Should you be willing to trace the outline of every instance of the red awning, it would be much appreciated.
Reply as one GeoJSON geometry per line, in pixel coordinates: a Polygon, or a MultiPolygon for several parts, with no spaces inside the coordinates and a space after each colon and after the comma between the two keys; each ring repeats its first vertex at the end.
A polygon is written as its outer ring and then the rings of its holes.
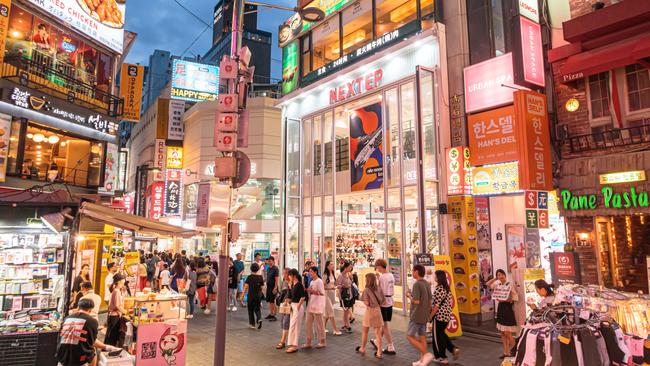
{"type": "Polygon", "coordinates": [[[563,80],[572,80],[576,78],[572,76],[584,77],[635,63],[639,60],[646,57],[650,57],[650,33],[645,33],[636,37],[628,39],[605,46],[590,50],[568,57],[567,61],[561,67],[560,72],[563,80]]]}

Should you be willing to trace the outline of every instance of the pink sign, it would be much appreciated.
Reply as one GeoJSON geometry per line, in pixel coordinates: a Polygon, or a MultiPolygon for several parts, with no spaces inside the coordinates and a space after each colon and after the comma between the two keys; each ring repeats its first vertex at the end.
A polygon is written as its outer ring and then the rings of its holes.
{"type": "Polygon", "coordinates": [[[198,190],[197,204],[196,227],[208,227],[209,215],[210,196],[211,188],[210,183],[200,183],[198,190]]]}
{"type": "Polygon", "coordinates": [[[138,326],[136,357],[136,365],[141,366],[184,366],[186,361],[187,320],[171,320],[163,323],[142,324],[138,326]]]}
{"type": "Polygon", "coordinates": [[[524,17],[520,17],[520,32],[522,52],[523,74],[526,82],[542,87],[545,85],[544,70],[544,64],[540,25],[524,17]]]}
{"type": "Polygon", "coordinates": [[[163,212],[164,198],[164,190],[165,186],[164,182],[153,182],[151,186],[151,197],[150,218],[157,220],[161,217],[163,212]]]}
{"type": "Polygon", "coordinates": [[[513,102],[514,83],[512,53],[509,53],[502,56],[490,59],[481,63],[464,68],[464,82],[466,111],[469,113],[475,112],[511,103],[513,102]]]}

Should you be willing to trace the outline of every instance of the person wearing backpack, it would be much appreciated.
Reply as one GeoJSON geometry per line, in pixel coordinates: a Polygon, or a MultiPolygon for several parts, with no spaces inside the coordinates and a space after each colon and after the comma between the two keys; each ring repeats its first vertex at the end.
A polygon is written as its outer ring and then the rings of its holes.
{"type": "Polygon", "coordinates": [[[435,273],[436,287],[433,296],[431,315],[433,322],[432,330],[433,336],[433,347],[435,362],[442,364],[449,364],[446,354],[447,350],[452,353],[454,360],[458,359],[460,353],[460,349],[454,346],[446,333],[446,330],[452,316],[452,311],[453,297],[447,279],[447,274],[441,270],[437,270],[435,273]]]}

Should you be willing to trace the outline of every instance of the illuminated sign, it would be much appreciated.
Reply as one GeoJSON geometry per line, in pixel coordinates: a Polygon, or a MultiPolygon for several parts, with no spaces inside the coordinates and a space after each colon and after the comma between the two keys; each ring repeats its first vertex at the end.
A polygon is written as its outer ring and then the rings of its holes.
{"type": "Polygon", "coordinates": [[[154,168],[157,168],[157,170],[154,174],[154,181],[162,181],[164,178],[163,173],[165,166],[164,166],[166,159],[166,145],[164,139],[155,139],[154,163],[154,168]]]}
{"type": "Polygon", "coordinates": [[[513,100],[513,90],[511,86],[514,81],[512,52],[502,56],[490,59],[486,61],[464,68],[464,78],[465,103],[467,113],[475,112],[511,103],[513,100]]]}
{"type": "MultiPolygon", "coordinates": [[[[279,27],[278,40],[279,38],[279,47],[283,47],[289,42],[297,37],[301,33],[309,29],[316,24],[315,22],[303,21],[299,13],[295,13],[279,27]]],[[[351,0],[314,0],[305,6],[304,8],[317,8],[323,11],[326,17],[340,9],[347,4],[351,2],[351,0]]]]}
{"type": "Polygon", "coordinates": [[[167,146],[167,152],[166,169],[182,169],[183,165],[183,148],[174,146],[167,146]]]}
{"type": "Polygon", "coordinates": [[[470,145],[472,152],[471,160],[473,166],[500,163],[517,160],[519,159],[518,145],[515,114],[515,110],[513,106],[507,106],[468,116],[468,133],[470,145]]]}
{"type": "Polygon", "coordinates": [[[571,98],[567,100],[565,104],[565,109],[569,112],[574,112],[578,110],[580,106],[580,102],[575,98],[571,98]]]}
{"type": "Polygon", "coordinates": [[[478,195],[490,195],[520,192],[519,182],[518,161],[506,163],[482,166],[473,168],[472,177],[472,186],[473,194],[478,195]]]}
{"type": "Polygon", "coordinates": [[[605,208],[626,209],[633,207],[638,208],[638,207],[647,208],[649,205],[648,193],[644,191],[637,191],[635,187],[630,187],[626,192],[616,192],[610,187],[603,187],[600,193],[600,197],[595,194],[587,194],[577,195],[566,189],[561,191],[561,198],[563,210],[592,210],[596,209],[600,206],[604,206],[605,208]]]}
{"type": "Polygon", "coordinates": [[[182,188],[182,170],[178,169],[166,169],[165,191],[164,210],[165,215],[173,216],[180,215],[180,209],[182,204],[181,200],[182,188]]]}
{"type": "Polygon", "coordinates": [[[303,84],[307,84],[326,76],[337,70],[349,65],[365,57],[373,54],[382,49],[392,46],[413,33],[417,32],[421,29],[419,21],[415,21],[405,25],[398,29],[383,35],[377,39],[368,42],[355,51],[327,64],[320,68],[309,73],[302,78],[303,84]]]}
{"type": "Polygon", "coordinates": [[[520,186],[525,189],[549,191],[553,189],[552,174],[551,146],[546,97],[544,94],[523,90],[514,92],[519,150],[520,186]]]}
{"type": "Polygon", "coordinates": [[[514,70],[514,80],[516,84],[533,88],[545,86],[543,49],[541,35],[541,26],[538,24],[520,15],[518,23],[518,33],[519,39],[514,48],[513,54],[514,70]]]}
{"type": "Polygon", "coordinates": [[[539,11],[538,0],[518,0],[519,14],[539,24],[539,11]]]}
{"type": "Polygon", "coordinates": [[[175,59],[173,62],[173,69],[171,87],[172,85],[171,94],[172,99],[176,99],[195,102],[208,101],[213,101],[217,99],[219,88],[219,67],[217,66],[186,61],[185,60],[175,59]]]}
{"type": "Polygon", "coordinates": [[[122,64],[120,78],[120,97],[124,99],[124,105],[123,114],[121,118],[126,121],[138,122],[140,118],[141,110],[144,74],[144,66],[129,64],[122,64]]]}
{"type": "Polygon", "coordinates": [[[632,171],[612,173],[603,174],[599,175],[599,180],[600,184],[609,184],[626,183],[637,182],[646,180],[646,174],[644,170],[640,170],[638,171],[632,171]]]}
{"type": "Polygon", "coordinates": [[[298,70],[299,62],[299,52],[298,41],[292,42],[282,49],[282,94],[288,94],[297,88],[298,84],[299,68],[298,70]]]}
{"type": "Polygon", "coordinates": [[[470,155],[470,149],[467,147],[454,147],[447,149],[446,159],[447,167],[447,178],[448,176],[447,187],[448,195],[460,195],[471,194],[471,180],[472,176],[471,172],[470,155]]]}
{"type": "Polygon", "coordinates": [[[56,18],[60,21],[87,36],[115,51],[121,54],[123,50],[125,14],[126,6],[126,1],[104,0],[28,0],[29,3],[43,10],[56,18]]]}
{"type": "Polygon", "coordinates": [[[348,81],[344,84],[330,90],[330,99],[329,97],[330,104],[334,104],[361,94],[378,87],[383,77],[383,69],[378,69],[373,72],[369,73],[348,81]]]}
{"type": "MultiPolygon", "coordinates": [[[[9,26],[9,18],[11,6],[11,0],[0,0],[0,35],[1,39],[6,39],[8,34],[9,26]]],[[[0,47],[0,62],[2,62],[4,58],[6,42],[1,42],[0,47]]]]}
{"type": "Polygon", "coordinates": [[[156,220],[160,219],[163,213],[164,202],[165,182],[153,182],[151,186],[151,195],[150,218],[156,220]]]}

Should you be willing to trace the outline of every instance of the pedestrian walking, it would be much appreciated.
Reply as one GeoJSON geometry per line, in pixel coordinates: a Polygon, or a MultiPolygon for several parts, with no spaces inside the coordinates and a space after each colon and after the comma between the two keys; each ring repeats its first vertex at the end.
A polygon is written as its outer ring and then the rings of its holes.
{"type": "Polygon", "coordinates": [[[326,347],[326,339],[324,326],[323,313],[325,312],[326,300],[324,284],[318,273],[318,267],[313,266],[308,271],[311,279],[309,288],[306,291],[309,296],[309,300],[307,308],[306,325],[305,331],[306,337],[306,342],[302,348],[307,349],[312,348],[312,338],[314,334],[314,324],[316,329],[316,333],[319,341],[316,347],[318,349],[326,347]]]}
{"type": "Polygon", "coordinates": [[[105,344],[97,339],[99,325],[98,321],[90,314],[96,304],[91,300],[82,298],[78,304],[78,312],[71,314],[63,320],[59,336],[59,340],[56,352],[56,360],[63,366],[83,366],[81,365],[94,366],[98,363],[95,348],[110,352],[120,351],[120,348],[105,344]]]}
{"type": "MultiPolygon", "coordinates": [[[[237,273],[237,298],[241,298],[238,296],[242,293],[243,287],[240,287],[241,279],[243,273],[245,268],[243,260],[242,261],[243,256],[240,252],[236,254],[236,259],[233,264],[237,273]]],[[[240,301],[240,305],[241,307],[245,307],[245,305],[241,299],[240,301]]],[[[232,311],[236,311],[236,307],[235,309],[232,311]]]]}
{"type": "Polygon", "coordinates": [[[361,345],[356,348],[357,353],[365,354],[368,339],[369,329],[373,328],[375,339],[374,345],[376,349],[375,358],[382,359],[382,333],[383,321],[380,308],[385,300],[384,294],[378,284],[375,273],[367,273],[365,276],[365,288],[360,299],[362,300],[366,307],[362,323],[361,345]]]}
{"type": "Polygon", "coordinates": [[[424,279],[425,269],[422,265],[415,265],[412,272],[415,280],[412,290],[407,292],[407,298],[411,301],[410,317],[407,332],[407,340],[420,354],[420,358],[413,363],[413,366],[427,366],[434,358],[433,354],[427,351],[426,332],[427,334],[427,324],[430,318],[432,297],[430,284],[424,279]]]}
{"type": "Polygon", "coordinates": [[[513,334],[517,334],[519,331],[514,311],[514,303],[518,300],[518,296],[512,285],[508,282],[506,272],[499,268],[496,272],[496,277],[491,279],[485,284],[490,288],[494,290],[493,297],[497,304],[496,325],[497,330],[499,330],[503,347],[503,355],[499,358],[511,357],[511,351],[515,345],[515,339],[513,334]]]}
{"type": "Polygon", "coordinates": [[[436,286],[433,295],[433,306],[431,311],[431,315],[433,322],[432,330],[433,336],[433,348],[435,361],[441,364],[448,364],[449,362],[446,355],[447,351],[451,352],[455,361],[459,358],[460,351],[459,347],[455,347],[447,335],[446,330],[452,315],[453,298],[447,278],[446,272],[438,269],[435,273],[436,286]]]}
{"type": "Polygon", "coordinates": [[[188,272],[186,268],[185,264],[181,256],[178,256],[174,262],[172,266],[171,275],[170,285],[171,289],[179,293],[185,293],[188,276],[188,272]]]}
{"type": "Polygon", "coordinates": [[[164,290],[162,289],[170,290],[171,278],[171,274],[169,270],[169,265],[166,263],[164,261],[162,266],[163,268],[161,272],[159,277],[160,283],[160,291],[164,290]]]}
{"type": "Polygon", "coordinates": [[[228,279],[228,298],[229,296],[228,310],[235,311],[237,310],[237,292],[239,280],[239,274],[235,266],[232,258],[229,258],[228,279]]]}
{"type": "MultiPolygon", "coordinates": [[[[393,299],[395,279],[392,273],[388,272],[388,264],[386,260],[381,258],[376,260],[375,264],[375,268],[379,275],[378,282],[384,296],[384,300],[380,308],[383,322],[382,335],[385,338],[387,346],[382,352],[389,355],[395,355],[396,353],[390,328],[390,323],[392,319],[393,307],[394,303],[393,299]]],[[[371,344],[376,348],[379,347],[375,344],[375,340],[371,340],[371,344]]]]}
{"type": "Polygon", "coordinates": [[[291,313],[288,337],[288,343],[289,347],[286,352],[289,353],[295,353],[298,349],[299,339],[301,328],[302,319],[304,314],[304,309],[303,305],[305,301],[306,292],[301,281],[301,276],[297,269],[294,268],[289,271],[289,275],[291,282],[291,313]]]}
{"type": "Polygon", "coordinates": [[[333,335],[338,336],[342,334],[338,329],[336,324],[334,308],[333,305],[336,301],[336,280],[335,267],[334,262],[327,261],[325,267],[323,278],[326,296],[326,301],[324,317],[324,324],[326,334],[327,332],[327,325],[328,321],[332,323],[333,335]]]}
{"type": "Polygon", "coordinates": [[[188,298],[188,303],[189,313],[186,318],[193,318],[195,307],[196,296],[197,286],[197,282],[196,265],[194,261],[189,261],[189,269],[188,271],[186,288],[187,288],[186,294],[188,298]]]}
{"type": "Polygon", "coordinates": [[[276,304],[275,299],[278,294],[279,282],[279,270],[275,263],[275,259],[272,255],[267,258],[266,275],[266,300],[269,304],[269,315],[265,318],[270,321],[276,321],[277,308],[276,304]]]}
{"type": "Polygon", "coordinates": [[[122,347],[126,336],[127,320],[125,317],[127,313],[124,306],[123,290],[125,283],[125,278],[120,274],[116,274],[114,277],[114,282],[111,286],[111,296],[108,307],[107,327],[105,339],[104,343],[118,347],[122,347]]]}
{"type": "Polygon", "coordinates": [[[354,300],[352,288],[353,285],[351,275],[352,265],[348,262],[344,262],[339,276],[336,281],[337,287],[340,293],[340,303],[343,310],[343,324],[342,329],[348,333],[353,333],[350,324],[351,314],[351,310],[354,304],[354,300]]]}
{"type": "Polygon", "coordinates": [[[255,261],[250,267],[251,273],[247,278],[244,284],[244,290],[241,296],[242,298],[247,293],[248,315],[250,328],[255,329],[262,329],[261,308],[261,302],[263,298],[263,291],[264,281],[262,276],[258,274],[259,266],[255,261]]]}
{"type": "Polygon", "coordinates": [[[289,268],[284,268],[282,276],[282,289],[276,303],[280,305],[278,310],[280,318],[281,330],[282,331],[280,340],[276,346],[276,349],[283,349],[286,345],[287,340],[290,327],[291,309],[291,288],[290,286],[291,280],[289,276],[289,268]]]}
{"type": "Polygon", "coordinates": [[[139,278],[138,287],[141,293],[147,284],[147,271],[148,271],[145,258],[146,257],[142,256],[140,258],[140,262],[138,272],[139,278]]]}
{"type": "Polygon", "coordinates": [[[210,268],[206,264],[204,257],[198,257],[196,262],[197,268],[196,272],[197,274],[197,294],[201,308],[203,309],[205,314],[210,314],[210,309],[206,307],[208,295],[207,289],[210,284],[210,268]]]}

